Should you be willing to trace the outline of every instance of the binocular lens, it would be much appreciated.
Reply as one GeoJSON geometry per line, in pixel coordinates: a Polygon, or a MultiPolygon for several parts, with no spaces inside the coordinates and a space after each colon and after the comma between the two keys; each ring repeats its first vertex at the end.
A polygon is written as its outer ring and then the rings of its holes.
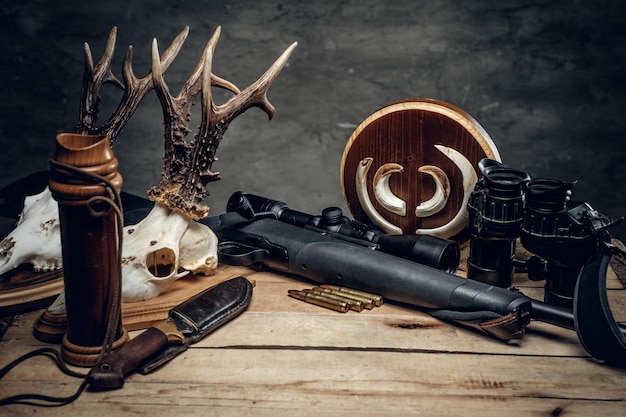
{"type": "Polygon", "coordinates": [[[472,237],[468,262],[468,278],[502,287],[510,287],[513,273],[513,260],[515,252],[515,241],[518,236],[523,214],[524,198],[523,187],[530,179],[529,175],[523,171],[507,167],[496,161],[484,159],[478,163],[483,176],[478,182],[468,202],[468,229],[472,237]]]}
{"type": "Polygon", "coordinates": [[[502,197],[507,196],[518,196],[522,194],[522,188],[525,183],[530,180],[530,177],[524,172],[504,167],[495,167],[487,170],[484,174],[484,183],[489,192],[502,197]]]}
{"type": "Polygon", "coordinates": [[[526,204],[529,209],[542,210],[553,212],[560,211],[564,208],[572,193],[572,189],[575,183],[572,182],[568,183],[562,181],[549,179],[538,179],[529,182],[525,187],[526,204]]]}

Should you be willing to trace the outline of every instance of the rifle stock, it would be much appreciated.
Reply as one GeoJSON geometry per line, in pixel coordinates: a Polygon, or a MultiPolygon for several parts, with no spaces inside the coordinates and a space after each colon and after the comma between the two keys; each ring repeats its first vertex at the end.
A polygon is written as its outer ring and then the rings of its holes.
{"type": "MultiPolygon", "coordinates": [[[[218,237],[220,262],[240,266],[263,265],[274,270],[292,274],[317,282],[345,286],[382,295],[387,299],[427,310],[435,316],[486,330],[480,326],[480,322],[514,315],[517,321],[515,329],[504,333],[486,331],[491,335],[505,340],[527,326],[532,319],[548,323],[571,330],[575,330],[574,316],[572,310],[531,299],[515,289],[507,289],[460,277],[454,274],[375,250],[373,246],[354,243],[349,240],[326,231],[289,224],[270,217],[248,219],[235,212],[221,214],[200,220],[212,229],[218,237]]],[[[153,203],[146,199],[128,194],[122,193],[125,211],[125,220],[131,222],[138,221],[146,215],[153,203]]],[[[620,331],[626,335],[626,331],[622,325],[620,331]]]]}
{"type": "MultiPolygon", "coordinates": [[[[515,314],[518,330],[529,324],[531,311],[531,300],[517,290],[505,289],[466,279],[453,274],[350,242],[323,231],[317,231],[296,226],[270,218],[247,220],[234,211],[219,216],[207,218],[201,221],[212,229],[220,240],[220,261],[228,264],[249,265],[260,263],[272,269],[297,275],[319,283],[339,285],[382,295],[387,299],[431,310],[442,310],[466,313],[472,317],[471,321],[491,320],[515,314]]],[[[502,333],[488,332],[502,339],[502,333]]]]}
{"type": "MultiPolygon", "coordinates": [[[[498,338],[507,339],[520,336],[531,319],[548,323],[571,330],[577,330],[575,315],[572,309],[531,299],[515,289],[508,289],[473,280],[463,278],[453,273],[377,250],[376,245],[368,245],[325,230],[299,225],[269,217],[245,218],[233,211],[222,215],[201,220],[216,233],[220,241],[219,249],[220,261],[228,264],[243,265],[261,264],[273,269],[297,275],[322,284],[340,285],[379,294],[390,300],[429,310],[432,315],[475,327],[498,338]],[[490,327],[495,322],[501,327],[490,327]],[[509,322],[502,323],[508,316],[509,322]]],[[[588,280],[604,282],[593,268],[584,268],[582,274],[591,275],[588,280]]],[[[617,337],[624,340],[626,336],[626,328],[622,325],[616,325],[617,337]]]]}

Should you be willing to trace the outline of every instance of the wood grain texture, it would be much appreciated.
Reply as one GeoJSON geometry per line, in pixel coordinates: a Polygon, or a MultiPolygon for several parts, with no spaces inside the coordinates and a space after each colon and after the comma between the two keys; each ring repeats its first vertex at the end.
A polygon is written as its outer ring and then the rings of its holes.
{"type": "MultiPolygon", "coordinates": [[[[472,330],[448,324],[415,309],[387,302],[377,309],[358,312],[338,313],[287,297],[287,290],[308,288],[312,283],[282,275],[246,270],[246,276],[256,282],[252,302],[246,312],[200,341],[163,368],[147,376],[135,374],[128,377],[123,389],[106,392],[86,392],[74,403],[64,407],[45,409],[48,416],[67,415],[96,416],[108,415],[287,416],[336,415],[387,416],[412,415],[463,416],[614,416],[622,413],[626,404],[626,371],[599,364],[587,357],[573,332],[542,323],[532,322],[524,339],[511,343],[504,343],[484,336],[472,330]]],[[[34,391],[50,394],[70,394],[78,385],[78,380],[62,376],[46,358],[36,358],[17,368],[0,381],[2,396],[34,391]]],[[[31,323],[37,313],[20,316],[0,343],[0,366],[42,344],[31,337],[31,323]]],[[[616,313],[626,312],[623,287],[610,275],[609,286],[616,313]]],[[[514,282],[531,296],[541,296],[541,284],[516,276],[514,282]]],[[[18,416],[44,411],[30,406],[14,405],[0,409],[0,413],[18,416]]]]}
{"type": "Polygon", "coordinates": [[[477,164],[483,158],[500,159],[497,149],[488,134],[471,115],[451,104],[431,99],[414,99],[390,104],[373,113],[356,128],[345,147],[342,158],[340,175],[344,197],[353,217],[359,221],[372,222],[357,196],[355,174],[363,158],[373,158],[372,166],[367,175],[366,186],[374,207],[381,216],[394,225],[400,227],[405,234],[413,234],[418,229],[430,229],[445,225],[464,207],[463,174],[453,161],[440,152],[434,145],[443,145],[459,152],[472,164],[478,176],[477,164]],[[390,176],[390,186],[393,193],[406,203],[407,212],[404,216],[390,212],[374,198],[374,177],[378,167],[388,163],[396,163],[403,167],[403,171],[390,176]],[[432,197],[435,192],[435,183],[429,175],[417,171],[425,165],[441,168],[447,175],[452,186],[448,202],[440,212],[424,217],[414,216],[415,208],[432,197]]]}

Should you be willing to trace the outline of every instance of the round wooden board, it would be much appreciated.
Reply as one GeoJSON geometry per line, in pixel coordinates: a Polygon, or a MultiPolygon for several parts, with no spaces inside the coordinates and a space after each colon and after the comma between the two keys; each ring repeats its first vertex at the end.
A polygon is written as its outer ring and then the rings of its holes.
{"type": "Polygon", "coordinates": [[[466,222],[466,198],[470,182],[460,166],[471,164],[476,177],[471,185],[472,190],[476,179],[479,175],[478,162],[485,157],[500,161],[500,155],[494,143],[485,130],[466,112],[448,103],[431,99],[412,99],[391,104],[375,112],[360,124],[349,139],[344,151],[341,164],[341,182],[344,198],[353,218],[380,226],[381,222],[395,226],[401,234],[430,234],[446,238],[459,238],[463,233],[458,230],[462,221],[466,222]],[[416,215],[415,208],[433,198],[437,187],[433,175],[418,170],[424,166],[433,166],[441,169],[449,181],[449,195],[444,207],[433,213],[416,215]],[[375,177],[379,178],[387,165],[388,188],[398,201],[403,201],[405,205],[405,215],[392,212],[375,197],[374,184],[375,177]],[[371,164],[362,180],[357,180],[357,171],[367,158],[371,158],[371,164]],[[363,191],[359,199],[358,186],[363,191]],[[449,154],[457,155],[451,158],[449,154]]]}
{"type": "Polygon", "coordinates": [[[0,276],[0,316],[6,316],[18,314],[22,314],[26,312],[46,307],[57,297],[62,290],[63,286],[63,279],[62,270],[43,272],[38,272],[33,270],[31,265],[21,265],[16,268],[0,276]]]}

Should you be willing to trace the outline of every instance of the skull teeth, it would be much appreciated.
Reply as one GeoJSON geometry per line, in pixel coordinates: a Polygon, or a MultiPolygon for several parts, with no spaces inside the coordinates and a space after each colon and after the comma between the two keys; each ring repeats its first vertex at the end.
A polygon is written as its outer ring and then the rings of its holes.
{"type": "Polygon", "coordinates": [[[8,251],[14,247],[15,245],[15,241],[12,237],[8,237],[6,238],[0,242],[0,246],[2,249],[2,255],[6,255],[8,251]]]}

